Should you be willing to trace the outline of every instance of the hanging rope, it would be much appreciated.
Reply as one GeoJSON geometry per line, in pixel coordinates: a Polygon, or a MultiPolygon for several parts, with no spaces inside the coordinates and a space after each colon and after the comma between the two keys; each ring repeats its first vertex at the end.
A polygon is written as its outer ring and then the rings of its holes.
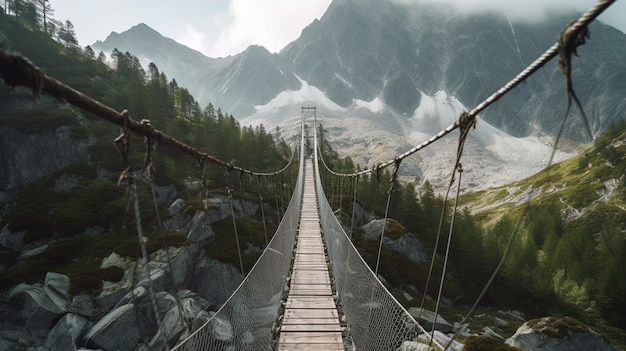
{"type": "MultiPolygon", "coordinates": [[[[445,196],[443,200],[434,247],[429,268],[429,272],[427,278],[423,293],[417,320],[420,319],[425,305],[427,293],[434,268],[434,264],[437,256],[437,251],[441,235],[449,195],[453,184],[455,180],[455,174],[457,170],[462,170],[460,161],[462,156],[466,139],[470,129],[475,128],[476,124],[476,120],[470,118],[467,112],[463,112],[460,116],[458,120],[460,127],[459,142],[457,148],[456,160],[452,171],[449,184],[447,188],[445,196]]],[[[441,285],[443,282],[443,276],[442,274],[441,285]]],[[[448,263],[444,262],[444,266],[448,263]]]]}
{"type": "Polygon", "coordinates": [[[463,171],[461,163],[457,160],[455,167],[457,168],[459,175],[457,190],[454,206],[452,213],[451,221],[449,231],[448,240],[445,253],[444,260],[439,288],[435,307],[434,318],[429,345],[430,346],[432,345],[432,341],[434,337],[435,328],[437,320],[440,303],[445,279],[445,275],[447,270],[447,264],[449,259],[449,255],[452,238],[455,217],[457,210],[461,186],[461,179],[463,171]]]}
{"type": "Polygon", "coordinates": [[[125,167],[121,173],[118,179],[117,185],[120,186],[122,182],[127,180],[129,176],[129,172],[132,167],[130,156],[130,144],[129,121],[129,114],[127,110],[123,110],[121,114],[124,118],[124,123],[122,129],[122,133],[118,137],[114,139],[114,144],[121,155],[123,159],[124,167],[125,167]]]}
{"type": "Polygon", "coordinates": [[[245,272],[243,264],[242,256],[237,227],[234,209],[233,200],[233,189],[231,179],[232,168],[230,169],[226,169],[227,180],[228,188],[228,195],[229,199],[231,216],[233,224],[234,231],[240,266],[241,273],[245,276],[245,272]]]}
{"type": "MultiPolygon", "coordinates": [[[[157,336],[157,341],[165,338],[162,343],[167,344],[167,332],[162,331],[162,321],[157,306],[150,272],[149,259],[146,248],[142,227],[137,188],[134,175],[130,172],[132,165],[130,154],[130,144],[129,123],[127,122],[123,126],[121,135],[114,139],[114,143],[120,153],[121,153],[125,167],[118,178],[118,187],[122,182],[126,182],[127,188],[131,193],[134,210],[136,229],[138,237],[138,241],[142,257],[142,262],[145,268],[144,274],[148,285],[148,292],[155,320],[158,327],[157,336]]],[[[129,122],[128,111],[123,110],[122,114],[129,122]]]]}
{"type": "Polygon", "coordinates": [[[377,276],[379,267],[382,250],[382,248],[386,227],[391,198],[393,192],[398,170],[402,159],[396,159],[393,171],[391,175],[387,201],[383,223],[382,228],[379,245],[376,264],[375,269],[375,273],[377,276]]]}
{"type": "Polygon", "coordinates": [[[263,226],[264,230],[265,246],[269,245],[268,244],[268,240],[267,227],[265,215],[263,198],[261,190],[261,186],[260,175],[256,175],[257,183],[257,188],[259,196],[259,201],[261,210],[263,226]]]}
{"type": "MultiPolygon", "coordinates": [[[[157,223],[159,230],[169,272],[170,285],[170,289],[175,288],[175,281],[173,265],[169,250],[169,246],[167,242],[157,201],[157,198],[154,183],[155,170],[154,161],[154,154],[156,146],[156,142],[152,136],[146,136],[144,142],[146,146],[146,155],[144,161],[144,173],[150,185],[152,197],[156,215],[157,223]]],[[[170,291],[170,293],[175,299],[180,319],[182,324],[190,328],[191,326],[184,318],[182,303],[177,293],[170,291]]],[[[143,120],[141,122],[149,125],[150,121],[148,120],[143,120]]]]}
{"type": "Polygon", "coordinates": [[[572,97],[573,98],[581,114],[585,127],[590,139],[593,140],[593,135],[587,118],[581,103],[574,90],[571,77],[572,72],[571,63],[572,54],[578,56],[577,51],[577,47],[584,44],[586,39],[590,36],[587,26],[576,29],[572,29],[574,22],[572,22],[562,31],[558,38],[559,48],[559,57],[558,66],[565,77],[567,99],[565,112],[557,134],[552,152],[548,163],[551,164],[553,160],[571,108],[572,97]]]}
{"type": "Polygon", "coordinates": [[[354,230],[355,219],[356,215],[355,214],[357,206],[357,193],[358,185],[359,175],[355,175],[354,178],[354,186],[353,203],[350,234],[350,240],[352,241],[354,230]]]}

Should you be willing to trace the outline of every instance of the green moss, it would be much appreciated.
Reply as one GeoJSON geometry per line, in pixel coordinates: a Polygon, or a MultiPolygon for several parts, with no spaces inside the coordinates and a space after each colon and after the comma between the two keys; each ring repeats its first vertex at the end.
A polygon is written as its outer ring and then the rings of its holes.
{"type": "Polygon", "coordinates": [[[526,324],[534,330],[542,333],[554,338],[563,338],[567,336],[571,333],[582,333],[588,331],[588,328],[581,322],[574,318],[568,316],[560,318],[548,317],[529,320],[526,324]]]}
{"type": "Polygon", "coordinates": [[[397,240],[398,239],[404,234],[408,232],[406,228],[399,223],[393,219],[388,219],[387,224],[385,230],[385,236],[393,240],[397,240]]]}
{"type": "MultiPolygon", "coordinates": [[[[121,255],[135,258],[139,256],[139,252],[136,233],[124,233],[116,232],[92,236],[79,236],[58,241],[49,245],[46,250],[42,253],[20,262],[12,262],[13,266],[0,274],[0,286],[9,287],[21,282],[30,283],[43,282],[46,272],[53,271],[67,275],[71,281],[70,293],[75,294],[82,292],[98,292],[101,287],[101,280],[118,281],[123,277],[123,271],[119,268],[100,269],[101,261],[115,251],[121,255]],[[124,248],[129,248],[128,252],[124,252],[124,248]]],[[[164,247],[159,232],[145,233],[148,238],[147,251],[152,253],[164,247]]],[[[165,237],[167,245],[177,247],[187,244],[186,236],[176,233],[166,233],[165,237]]]]}
{"type": "Polygon", "coordinates": [[[0,124],[5,125],[27,135],[40,133],[51,130],[54,130],[62,126],[69,126],[73,134],[71,135],[76,139],[84,139],[88,137],[87,129],[78,121],[76,113],[70,109],[66,108],[56,108],[52,109],[20,111],[8,113],[0,118],[0,124]]]}

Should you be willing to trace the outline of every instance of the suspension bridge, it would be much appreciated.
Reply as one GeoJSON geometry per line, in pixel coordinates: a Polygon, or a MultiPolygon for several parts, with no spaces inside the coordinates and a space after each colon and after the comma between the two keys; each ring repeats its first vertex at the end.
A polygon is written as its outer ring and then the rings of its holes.
{"type": "MultiPolygon", "coordinates": [[[[298,173],[293,194],[275,234],[251,270],[227,301],[202,325],[188,332],[173,346],[173,350],[395,350],[400,348],[411,350],[447,349],[449,345],[441,345],[433,338],[435,330],[426,331],[389,292],[359,254],[330,206],[322,187],[319,167],[326,167],[319,153],[315,108],[303,108],[298,151],[298,173]],[[312,148],[305,130],[307,123],[313,126],[312,148]]],[[[125,132],[118,141],[122,144],[131,131],[184,152],[206,162],[254,176],[273,175],[280,173],[256,173],[220,160],[180,142],[153,128],[148,121],[134,121],[126,111],[120,113],[47,76],[23,57],[0,50],[0,75],[7,84],[31,87],[35,95],[44,92],[123,127],[125,132]]],[[[447,192],[455,181],[454,174],[459,171],[465,138],[476,122],[476,116],[558,54],[562,65],[569,66],[569,57],[573,53],[586,26],[614,1],[602,1],[564,30],[559,41],[511,81],[473,109],[463,114],[454,123],[423,143],[387,162],[357,173],[337,176],[356,177],[364,173],[372,173],[394,164],[394,176],[404,158],[431,144],[456,129],[460,130],[458,153],[447,192]]]]}

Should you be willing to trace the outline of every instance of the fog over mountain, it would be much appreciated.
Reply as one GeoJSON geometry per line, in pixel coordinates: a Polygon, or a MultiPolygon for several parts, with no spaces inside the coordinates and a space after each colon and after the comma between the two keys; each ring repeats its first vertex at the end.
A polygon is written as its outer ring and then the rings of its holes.
{"type": "MultiPolygon", "coordinates": [[[[139,25],[121,34],[113,33],[104,41],[93,45],[94,49],[110,52],[115,48],[133,53],[146,63],[152,61],[171,78],[189,89],[203,106],[210,102],[247,123],[261,123],[271,127],[278,125],[286,126],[298,116],[302,105],[316,105],[331,138],[341,152],[351,156],[363,166],[386,160],[416,144],[420,143],[494,92],[550,47],[563,27],[580,14],[566,13],[538,22],[519,22],[497,13],[481,13],[459,14],[443,4],[370,0],[334,0],[323,17],[306,27],[298,38],[275,55],[260,46],[251,46],[241,53],[224,58],[209,58],[162,36],[145,25],[139,25]]],[[[553,142],[548,136],[555,135],[565,110],[565,83],[553,60],[528,80],[480,115],[477,131],[471,134],[470,145],[465,157],[477,166],[469,176],[475,187],[485,187],[530,174],[545,165],[553,142]]],[[[584,106],[594,134],[602,132],[611,121],[626,116],[626,35],[609,26],[595,21],[590,27],[591,37],[578,51],[580,58],[573,58],[573,85],[584,106]]],[[[450,163],[455,153],[457,137],[442,141],[436,153],[432,150],[417,156],[408,162],[406,172],[441,181],[449,176],[450,163]]],[[[572,112],[563,136],[576,142],[587,142],[582,121],[577,112],[572,112]]]]}

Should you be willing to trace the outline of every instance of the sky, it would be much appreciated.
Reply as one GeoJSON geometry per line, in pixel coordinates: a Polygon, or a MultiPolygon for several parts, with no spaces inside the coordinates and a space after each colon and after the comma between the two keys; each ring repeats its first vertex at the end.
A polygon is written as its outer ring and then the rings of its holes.
{"type": "MultiPolygon", "coordinates": [[[[145,23],[163,35],[199,51],[210,57],[223,57],[236,54],[253,44],[265,46],[270,52],[277,52],[290,42],[298,38],[302,30],[316,18],[321,18],[332,0],[179,0],[166,2],[161,0],[49,0],[55,12],[53,17],[61,21],[70,20],[73,24],[80,44],[84,46],[92,44],[98,40],[104,40],[113,31],[120,33],[139,23],[145,23]]],[[[513,18],[537,19],[547,15],[551,11],[568,8],[584,12],[595,4],[596,0],[392,0],[401,2],[424,1],[450,3],[461,11],[474,12],[492,8],[497,8],[504,11],[513,18]]],[[[626,0],[618,0],[599,18],[626,33],[626,0]]]]}

